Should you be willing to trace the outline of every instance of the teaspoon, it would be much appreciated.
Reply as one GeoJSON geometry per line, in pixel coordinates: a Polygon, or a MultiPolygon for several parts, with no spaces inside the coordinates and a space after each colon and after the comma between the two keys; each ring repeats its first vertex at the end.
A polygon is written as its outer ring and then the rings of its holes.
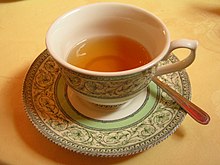
{"type": "Polygon", "coordinates": [[[152,80],[155,83],[162,89],[174,100],[189,114],[192,118],[201,124],[205,125],[209,123],[210,119],[209,115],[200,108],[187,99],[185,98],[181,95],[171,88],[166,84],[161,81],[156,77],[153,77],[152,80]]]}

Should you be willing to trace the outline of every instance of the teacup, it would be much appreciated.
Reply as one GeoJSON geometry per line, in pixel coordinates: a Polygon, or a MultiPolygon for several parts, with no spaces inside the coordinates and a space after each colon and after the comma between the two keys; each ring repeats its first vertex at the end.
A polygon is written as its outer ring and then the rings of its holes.
{"type": "Polygon", "coordinates": [[[120,105],[135,97],[145,89],[151,81],[152,77],[181,70],[187,67],[194,61],[197,45],[197,41],[184,39],[176,40],[171,42],[168,30],[164,23],[159,18],[147,11],[137,7],[125,4],[115,3],[97,3],[81,7],[73,10],[58,18],[50,27],[46,36],[46,44],[49,52],[61,69],[61,73],[69,87],[80,97],[85,100],[100,105],[109,106],[120,105]],[[95,36],[104,35],[108,35],[113,34],[129,37],[142,44],[149,52],[152,56],[152,61],[146,64],[136,68],[124,71],[108,72],[93,71],[80,68],[72,65],[67,62],[67,57],[73,46],[83,40],[95,36]],[[163,66],[158,66],[159,62],[167,59],[173,50],[179,48],[186,48],[190,50],[190,54],[184,59],[176,63],[163,66]]]}

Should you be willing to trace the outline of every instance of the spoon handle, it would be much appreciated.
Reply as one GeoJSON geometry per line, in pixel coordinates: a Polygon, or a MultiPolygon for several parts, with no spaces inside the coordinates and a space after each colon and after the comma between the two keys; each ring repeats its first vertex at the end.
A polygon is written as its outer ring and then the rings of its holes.
{"type": "Polygon", "coordinates": [[[174,100],[189,114],[192,118],[201,124],[203,124],[205,125],[209,123],[210,119],[209,115],[200,108],[181,95],[171,88],[166,84],[160,81],[158,78],[154,77],[152,79],[154,83],[155,83],[162,89],[174,100]]]}

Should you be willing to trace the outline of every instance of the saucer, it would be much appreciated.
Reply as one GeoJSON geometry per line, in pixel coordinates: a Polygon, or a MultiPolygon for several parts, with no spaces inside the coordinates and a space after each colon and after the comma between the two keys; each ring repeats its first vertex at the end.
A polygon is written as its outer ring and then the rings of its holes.
{"type": "MultiPolygon", "coordinates": [[[[105,107],[99,107],[91,103],[86,102],[77,97],[70,88],[66,85],[57,65],[49,54],[46,49],[36,59],[31,66],[26,76],[23,86],[23,98],[25,106],[25,110],[29,118],[33,124],[43,135],[56,144],[70,150],[75,152],[93,156],[103,156],[110,157],[131,155],[148,149],[159,143],[173,133],[178,127],[184,119],[186,112],[155,84],[151,82],[147,89],[141,93],[136,97],[120,107],[116,110],[106,110],[105,107]]],[[[183,71],[167,74],[159,77],[161,81],[165,82],[171,87],[183,95],[185,98],[190,99],[191,93],[190,83],[187,73],[183,71]]],[[[175,55],[171,55],[168,61],[159,63],[162,65],[178,61],[175,55]]]]}

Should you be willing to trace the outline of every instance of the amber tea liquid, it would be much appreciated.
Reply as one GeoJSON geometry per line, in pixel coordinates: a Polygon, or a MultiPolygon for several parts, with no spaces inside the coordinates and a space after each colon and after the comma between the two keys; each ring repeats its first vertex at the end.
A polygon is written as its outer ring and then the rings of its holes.
{"type": "Polygon", "coordinates": [[[124,71],[138,67],[148,63],[151,61],[151,57],[145,47],[136,41],[132,39],[122,36],[115,36],[101,36],[87,39],[77,44],[71,51],[67,59],[67,62],[77,67],[93,71],[108,72],[124,71]]]}

